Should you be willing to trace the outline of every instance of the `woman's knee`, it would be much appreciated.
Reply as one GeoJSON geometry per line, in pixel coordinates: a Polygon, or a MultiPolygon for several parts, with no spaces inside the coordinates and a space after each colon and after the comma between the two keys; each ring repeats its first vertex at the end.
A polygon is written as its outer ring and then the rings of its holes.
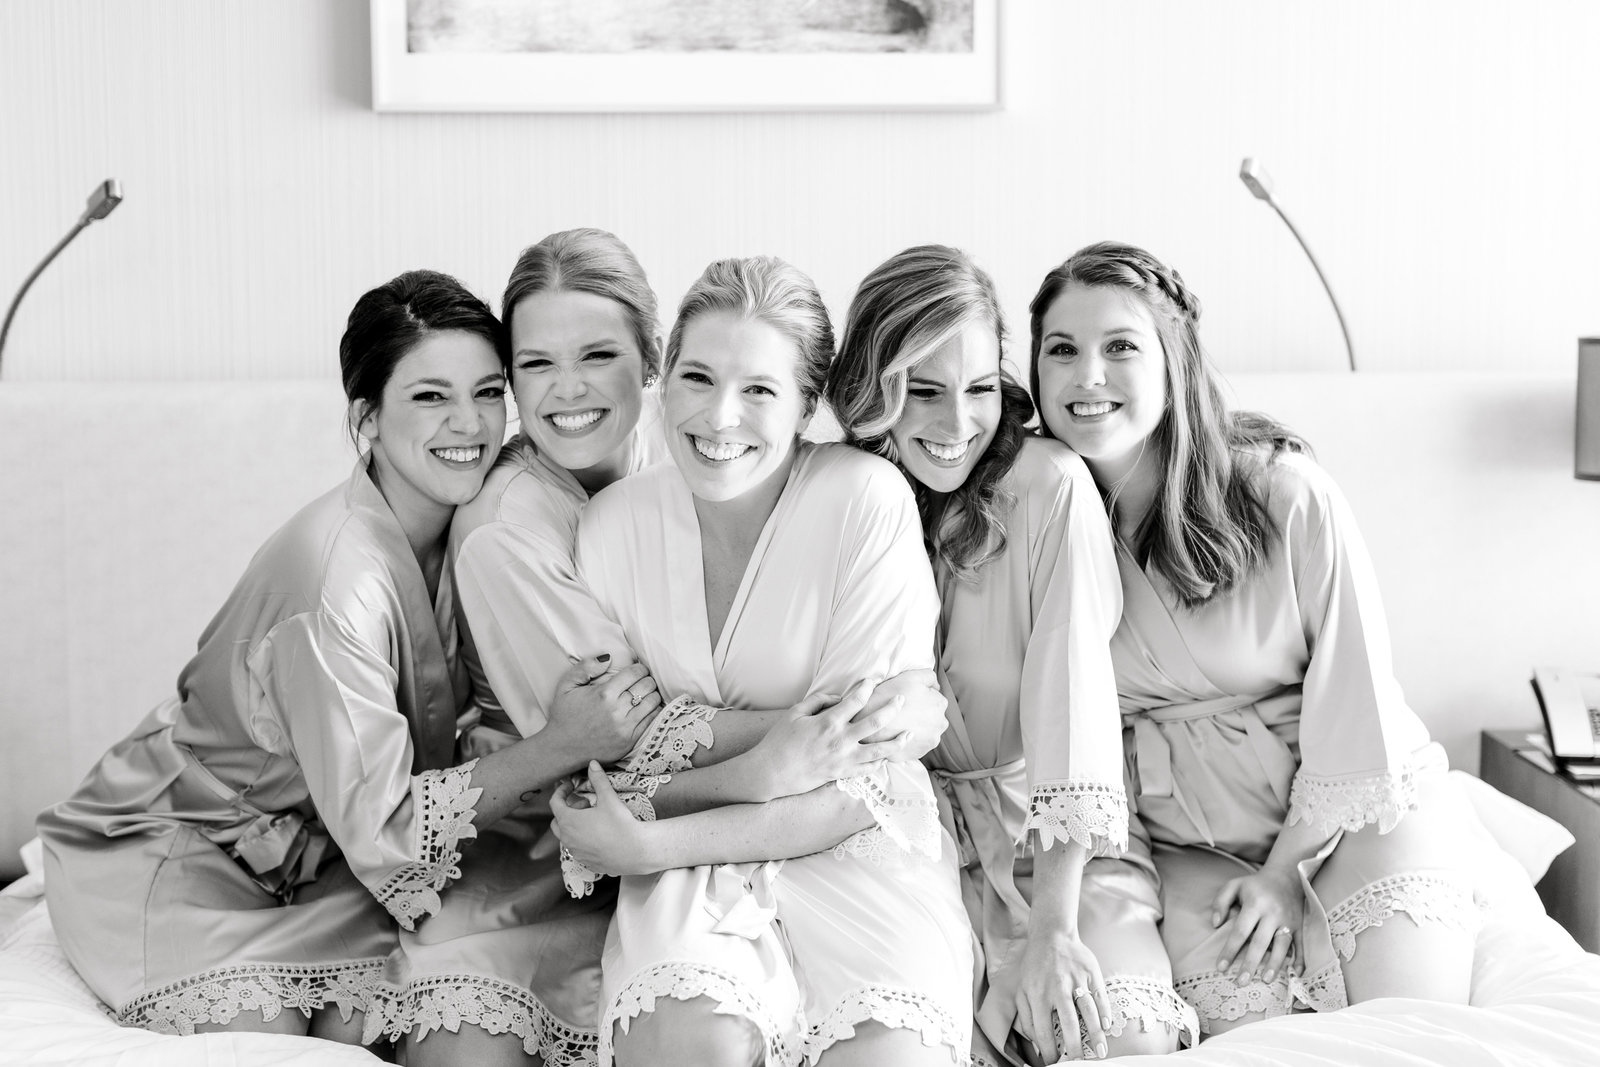
{"type": "Polygon", "coordinates": [[[613,1025],[612,1038],[615,1064],[621,1067],[757,1067],[765,1061],[766,1041],[756,1023],[742,1016],[716,1013],[716,1003],[705,996],[684,1000],[657,998],[654,1009],[631,1020],[625,1033],[620,1022],[613,1025]]]}
{"type": "Polygon", "coordinates": [[[897,1067],[948,1067],[952,1059],[951,1049],[942,1045],[929,1045],[924,1042],[921,1031],[889,1027],[877,1021],[869,1020],[855,1024],[853,1035],[828,1047],[817,1059],[817,1067],[881,1067],[890,1063],[897,1067]]]}
{"type": "Polygon", "coordinates": [[[1107,1029],[1107,1047],[1111,1056],[1171,1053],[1186,1039],[1191,1043],[1198,1040],[1198,1022],[1193,1008],[1176,993],[1169,979],[1112,975],[1105,982],[1113,1013],[1107,1029]]]}
{"type": "Polygon", "coordinates": [[[491,1034],[474,1024],[462,1023],[456,1032],[440,1029],[420,1039],[410,1034],[405,1040],[405,1064],[409,1067],[453,1067],[460,1064],[472,1064],[476,1067],[540,1067],[544,1061],[538,1056],[527,1052],[522,1037],[514,1033],[491,1034]]]}

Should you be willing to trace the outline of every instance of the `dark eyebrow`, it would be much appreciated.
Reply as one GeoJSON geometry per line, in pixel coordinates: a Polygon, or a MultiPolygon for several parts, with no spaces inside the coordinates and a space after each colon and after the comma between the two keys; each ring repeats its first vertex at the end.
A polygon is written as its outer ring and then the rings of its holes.
{"type": "MultiPolygon", "coordinates": [[[[435,387],[449,389],[453,385],[449,381],[438,378],[420,378],[409,383],[405,388],[409,389],[424,385],[430,385],[435,387]]],[[[504,380],[504,373],[496,371],[479,379],[475,384],[479,386],[491,382],[504,380]]]]}

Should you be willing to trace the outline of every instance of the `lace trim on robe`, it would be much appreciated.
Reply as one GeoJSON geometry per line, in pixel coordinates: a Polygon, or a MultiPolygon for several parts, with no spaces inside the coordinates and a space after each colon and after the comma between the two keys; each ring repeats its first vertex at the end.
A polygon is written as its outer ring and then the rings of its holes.
{"type": "Polygon", "coordinates": [[[599,1029],[598,1060],[601,1067],[609,1067],[613,1060],[612,1033],[617,1024],[626,1033],[631,1022],[640,1015],[653,1011],[657,1000],[663,996],[682,1001],[705,997],[715,1001],[715,1014],[737,1015],[748,1020],[758,1028],[766,1046],[766,1063],[771,1067],[798,1067],[802,1050],[794,1046],[762,1003],[758,995],[733,976],[707,965],[684,962],[669,962],[647,968],[634,975],[606,1008],[599,1029]]]}
{"type": "Polygon", "coordinates": [[[1389,833],[1407,812],[1417,807],[1417,782],[1425,776],[1446,770],[1441,749],[1430,746],[1401,771],[1386,770],[1375,774],[1350,777],[1325,777],[1299,772],[1291,784],[1287,824],[1304,823],[1319,832],[1329,835],[1340,829],[1355,832],[1375,823],[1381,833],[1389,833]]]}
{"type": "Polygon", "coordinates": [[[1335,959],[1314,974],[1304,977],[1291,975],[1289,982],[1291,992],[1296,1000],[1319,1012],[1341,1010],[1349,1005],[1342,970],[1335,959]]]}
{"type": "Polygon", "coordinates": [[[1038,829],[1043,848],[1048,849],[1055,842],[1077,842],[1095,855],[1121,856],[1128,847],[1129,814],[1126,793],[1122,785],[1096,781],[1074,780],[1039,783],[1033,787],[1024,832],[1038,829]]]}
{"type": "Polygon", "coordinates": [[[814,1063],[836,1042],[854,1037],[857,1024],[871,1020],[891,1029],[917,1031],[925,1048],[947,1048],[953,1064],[964,1067],[970,1063],[969,1048],[970,1034],[959,1028],[957,1022],[928,995],[914,991],[884,986],[873,986],[853,992],[833,1007],[821,1021],[811,1026],[804,1040],[805,1056],[814,1063]]]}
{"type": "Polygon", "coordinates": [[[1475,935],[1483,921],[1480,907],[1470,889],[1458,879],[1440,874],[1411,872],[1387,877],[1363,886],[1327,914],[1333,943],[1341,958],[1348,961],[1355,955],[1358,935],[1404,912],[1417,925],[1436,925],[1475,935]]]}
{"type": "Polygon", "coordinates": [[[696,702],[686,696],[680,696],[658,712],[628,758],[622,764],[623,769],[643,775],[659,775],[685,770],[692,766],[692,757],[697,748],[711,749],[714,739],[711,723],[719,709],[696,702]]]}
{"type": "Polygon", "coordinates": [[[461,875],[458,842],[478,836],[473,822],[474,806],[482,791],[468,786],[476,758],[456,767],[425,771],[412,780],[417,800],[416,809],[418,862],[406,864],[391,874],[373,894],[405,930],[413,930],[417,919],[436,913],[441,905],[439,892],[461,875]]]}
{"type": "Polygon", "coordinates": [[[456,1034],[463,1023],[475,1025],[492,1035],[511,1033],[522,1039],[524,1052],[541,1057],[546,1067],[595,1067],[598,1034],[561,1021],[524,987],[475,975],[439,975],[409,985],[402,996],[388,998],[381,1006],[383,1035],[397,1042],[409,1033],[419,1041],[440,1028],[456,1034]]]}
{"type": "MultiPolygon", "coordinates": [[[[1198,1045],[1200,1035],[1199,1022],[1194,1009],[1170,986],[1156,979],[1138,976],[1115,975],[1105,979],[1105,985],[1112,1009],[1110,1024],[1104,1028],[1112,1036],[1121,1036],[1129,1022],[1137,1022],[1141,1032],[1152,1032],[1159,1028],[1184,1035],[1186,1045],[1198,1045]]],[[[1080,1037],[1086,1036],[1080,1022],[1080,1037]]],[[[1091,1051],[1084,1045],[1085,1056],[1091,1051]]]]}
{"type": "Polygon", "coordinates": [[[891,859],[920,856],[938,861],[942,850],[942,832],[937,805],[927,791],[892,796],[876,775],[862,775],[834,781],[834,785],[851,797],[863,801],[876,823],[854,834],[835,845],[831,851],[837,859],[861,859],[880,866],[891,859]]]}
{"type": "Polygon", "coordinates": [[[365,1012],[364,1029],[373,1038],[378,1037],[381,1013],[383,957],[323,964],[244,964],[206,972],[140,995],[116,1014],[117,1023],[167,1034],[192,1036],[198,1023],[227,1025],[244,1011],[260,1011],[263,1022],[273,1021],[285,1010],[298,1010],[309,1019],[315,1011],[334,1005],[347,1023],[356,1011],[365,1012]]]}
{"type": "Polygon", "coordinates": [[[1213,970],[1183,978],[1174,983],[1176,991],[1196,1012],[1201,1033],[1212,1033],[1212,1023],[1220,1021],[1235,1021],[1248,1014],[1257,1013],[1269,1018],[1291,1012],[1294,997],[1289,981],[1281,974],[1271,984],[1255,981],[1243,986],[1224,973],[1213,970]]]}
{"type": "MultiPolygon", "coordinates": [[[[672,779],[668,774],[652,775],[639,774],[631,771],[610,771],[606,776],[626,809],[639,821],[648,822],[656,819],[652,798],[661,786],[672,779]]],[[[563,882],[571,897],[579,898],[591,894],[594,884],[603,876],[588,868],[574,857],[566,847],[561,847],[560,858],[563,882]]],[[[586,776],[571,779],[578,795],[593,796],[586,776]]]]}

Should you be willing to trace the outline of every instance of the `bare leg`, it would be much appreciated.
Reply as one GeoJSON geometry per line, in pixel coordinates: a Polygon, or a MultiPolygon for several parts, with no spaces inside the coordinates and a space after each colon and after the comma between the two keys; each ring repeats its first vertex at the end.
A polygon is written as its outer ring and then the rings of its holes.
{"type": "Polygon", "coordinates": [[[463,1023],[457,1032],[439,1029],[419,1041],[409,1034],[405,1040],[404,1061],[407,1067],[451,1067],[468,1064],[478,1067],[541,1067],[542,1057],[526,1053],[521,1036],[511,1033],[494,1035],[471,1023],[463,1023]]]}
{"type": "Polygon", "coordinates": [[[715,1001],[703,996],[683,1001],[662,997],[658,999],[654,1010],[633,1020],[625,1034],[619,1024],[613,1029],[615,1062],[620,1067],[757,1067],[765,1061],[765,1041],[756,1024],[740,1016],[715,1013],[715,1001]]]}
{"type": "Polygon", "coordinates": [[[271,1021],[264,1020],[259,1009],[243,1010],[228,1023],[199,1022],[194,1027],[196,1033],[249,1032],[284,1034],[304,1037],[309,1031],[310,1021],[300,1010],[284,1009],[271,1021]]]}
{"type": "Polygon", "coordinates": [[[943,1045],[928,1046],[923,1043],[919,1032],[905,1029],[891,1029],[874,1020],[856,1024],[854,1036],[830,1046],[819,1058],[817,1067],[882,1067],[891,1063],[897,1067],[947,1067],[951,1062],[951,1051],[943,1045]]]}

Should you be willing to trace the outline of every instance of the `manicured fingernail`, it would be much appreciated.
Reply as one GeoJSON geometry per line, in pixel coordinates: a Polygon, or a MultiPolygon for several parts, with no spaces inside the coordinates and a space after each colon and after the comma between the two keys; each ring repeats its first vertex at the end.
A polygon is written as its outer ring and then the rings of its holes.
{"type": "Polygon", "coordinates": [[[596,657],[599,662],[604,663],[609,662],[611,655],[610,653],[603,653],[596,657]]]}
{"type": "Polygon", "coordinates": [[[1103,1059],[1107,1057],[1107,1048],[1106,1043],[1102,1042],[1096,1045],[1096,1052],[1098,1057],[1103,1059]]]}
{"type": "Polygon", "coordinates": [[[1267,970],[1262,977],[1263,981],[1270,983],[1275,979],[1275,971],[1271,970],[1267,970]]]}
{"type": "Polygon", "coordinates": [[[1217,969],[1224,972],[1228,971],[1228,961],[1225,959],[1219,959],[1217,965],[1217,969]]]}

